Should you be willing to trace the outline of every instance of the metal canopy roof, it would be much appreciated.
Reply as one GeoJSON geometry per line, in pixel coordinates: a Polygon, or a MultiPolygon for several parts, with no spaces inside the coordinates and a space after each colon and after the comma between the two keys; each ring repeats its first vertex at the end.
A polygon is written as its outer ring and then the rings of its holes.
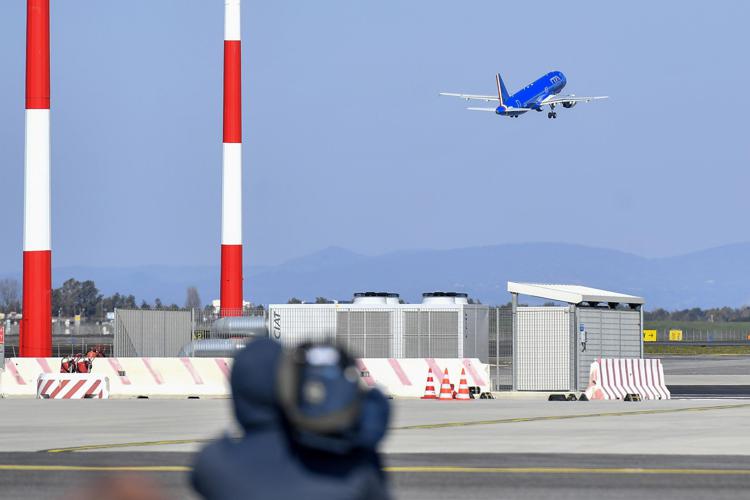
{"type": "Polygon", "coordinates": [[[530,296],[572,304],[579,304],[583,302],[638,304],[645,304],[644,298],[605,290],[576,285],[554,284],[520,283],[509,281],[507,285],[508,292],[530,296]]]}

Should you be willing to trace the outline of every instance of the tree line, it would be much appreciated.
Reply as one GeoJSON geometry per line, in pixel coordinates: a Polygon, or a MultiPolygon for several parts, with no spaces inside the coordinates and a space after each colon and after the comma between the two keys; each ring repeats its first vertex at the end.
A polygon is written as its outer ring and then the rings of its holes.
{"type": "MultiPolygon", "coordinates": [[[[143,300],[138,304],[134,295],[126,295],[118,293],[108,296],[101,294],[94,281],[90,280],[80,281],[72,278],[67,280],[59,287],[52,290],[52,315],[60,317],[70,317],[78,315],[89,318],[104,318],[107,312],[111,312],[116,308],[171,310],[181,309],[176,303],[166,304],[159,298],[154,299],[153,304],[143,300]]],[[[21,312],[21,289],[18,280],[10,278],[0,280],[0,313],[21,312]]],[[[186,293],[185,308],[201,308],[201,300],[196,287],[188,287],[186,293]]]]}
{"type": "Polygon", "coordinates": [[[693,321],[716,322],[750,322],[750,306],[743,306],[739,308],[726,307],[705,309],[699,308],[693,308],[680,310],[670,311],[660,308],[653,311],[644,311],[644,321],[693,321]]]}

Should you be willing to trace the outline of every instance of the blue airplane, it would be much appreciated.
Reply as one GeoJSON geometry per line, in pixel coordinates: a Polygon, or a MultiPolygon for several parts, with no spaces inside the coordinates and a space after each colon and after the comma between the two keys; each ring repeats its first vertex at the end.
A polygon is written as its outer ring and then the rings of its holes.
{"type": "Polygon", "coordinates": [[[599,96],[583,97],[572,95],[558,95],[568,82],[562,72],[554,71],[544,75],[512,95],[508,93],[500,74],[496,74],[496,80],[498,95],[494,96],[454,93],[441,92],[440,95],[458,97],[468,100],[478,100],[488,102],[496,101],[500,104],[496,107],[481,108],[473,107],[466,108],[469,110],[493,112],[503,116],[517,117],[531,110],[542,111],[544,106],[549,106],[548,118],[552,119],[558,117],[555,109],[556,105],[561,105],[565,108],[571,108],[580,102],[588,102],[607,98],[609,96],[599,96]]]}

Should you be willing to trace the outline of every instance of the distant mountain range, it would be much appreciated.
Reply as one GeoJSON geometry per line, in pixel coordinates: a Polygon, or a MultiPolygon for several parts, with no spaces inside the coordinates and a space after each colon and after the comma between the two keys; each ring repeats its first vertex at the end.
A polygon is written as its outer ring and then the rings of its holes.
{"type": "MultiPolygon", "coordinates": [[[[693,307],[738,306],[750,303],[750,243],[734,244],[669,258],[646,258],[619,251],[577,245],[548,243],[498,245],[447,250],[424,250],[402,251],[376,256],[365,256],[340,248],[333,247],[274,266],[250,267],[245,270],[245,297],[257,304],[284,303],[292,296],[311,302],[317,296],[347,301],[355,291],[393,291],[409,302],[419,301],[422,292],[437,290],[466,292],[485,303],[496,304],[509,302],[506,284],[508,280],[519,281],[580,284],[643,296],[649,308],[681,309],[693,307]]],[[[204,303],[218,297],[219,266],[178,267],[154,265],[128,268],[63,267],[53,270],[55,287],[67,278],[92,279],[105,295],[119,292],[152,302],[157,296],[165,303],[183,304],[187,286],[197,286],[204,303]]]]}

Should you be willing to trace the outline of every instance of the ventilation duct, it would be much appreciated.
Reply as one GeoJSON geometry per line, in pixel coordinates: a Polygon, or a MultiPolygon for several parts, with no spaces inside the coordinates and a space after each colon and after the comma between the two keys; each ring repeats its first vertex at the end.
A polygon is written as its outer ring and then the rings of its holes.
{"type": "Polygon", "coordinates": [[[353,305],[372,306],[395,305],[399,304],[399,294],[387,292],[358,292],[354,294],[353,305]]]}
{"type": "Polygon", "coordinates": [[[468,294],[459,292],[450,292],[437,291],[433,292],[427,292],[422,294],[422,304],[427,305],[445,305],[468,304],[468,294]]]}

